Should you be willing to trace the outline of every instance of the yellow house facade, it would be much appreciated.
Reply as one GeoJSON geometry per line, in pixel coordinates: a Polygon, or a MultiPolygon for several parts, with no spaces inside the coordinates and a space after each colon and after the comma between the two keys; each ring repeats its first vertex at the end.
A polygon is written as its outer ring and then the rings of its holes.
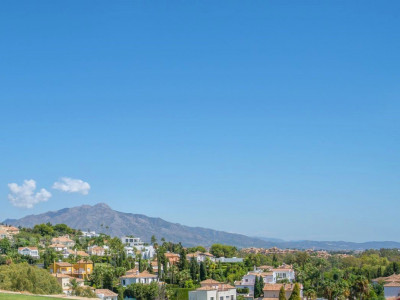
{"type": "Polygon", "coordinates": [[[55,274],[65,274],[74,277],[84,279],[88,279],[89,275],[93,273],[93,263],[94,262],[90,261],[81,260],[74,264],[71,264],[67,262],[54,262],[50,267],[50,273],[55,274]]]}

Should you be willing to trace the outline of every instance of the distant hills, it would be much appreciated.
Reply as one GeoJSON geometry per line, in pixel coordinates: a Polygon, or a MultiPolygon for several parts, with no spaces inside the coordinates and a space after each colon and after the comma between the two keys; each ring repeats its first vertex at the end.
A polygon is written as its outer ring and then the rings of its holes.
{"type": "Polygon", "coordinates": [[[167,241],[180,242],[185,246],[196,246],[198,245],[209,246],[215,243],[220,243],[234,245],[240,248],[249,247],[261,247],[268,248],[272,247],[298,249],[351,250],[380,249],[378,248],[400,248],[400,243],[396,242],[371,242],[359,243],[336,241],[287,241],[269,238],[251,237],[240,234],[231,233],[199,227],[191,227],[169,222],[159,218],[150,217],[140,214],[136,214],[120,212],[114,210],[104,203],[102,203],[92,206],[86,205],[58,210],[36,215],[29,215],[20,219],[8,219],[3,221],[3,223],[17,226],[32,227],[36,224],[46,223],[49,222],[55,224],[63,223],[73,228],[84,230],[84,231],[91,230],[108,234],[114,236],[133,235],[139,237],[148,242],[153,234],[160,240],[163,236],[167,241]]]}

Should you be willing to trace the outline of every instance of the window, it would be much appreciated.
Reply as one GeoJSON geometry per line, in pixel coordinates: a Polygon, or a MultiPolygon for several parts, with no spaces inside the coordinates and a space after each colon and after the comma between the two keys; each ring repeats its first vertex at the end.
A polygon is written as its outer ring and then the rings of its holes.
{"type": "Polygon", "coordinates": [[[126,285],[126,283],[124,279],[123,281],[123,285],[126,285]]]}
{"type": "Polygon", "coordinates": [[[210,297],[210,300],[214,300],[214,297],[210,297]]]}
{"type": "Polygon", "coordinates": [[[223,296],[220,296],[220,300],[224,300],[223,296]]]}

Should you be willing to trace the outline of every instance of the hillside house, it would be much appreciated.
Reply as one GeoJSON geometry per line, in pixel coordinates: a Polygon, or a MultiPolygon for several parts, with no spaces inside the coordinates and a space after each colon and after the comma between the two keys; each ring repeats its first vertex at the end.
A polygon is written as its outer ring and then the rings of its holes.
{"type": "Polygon", "coordinates": [[[198,251],[193,253],[188,253],[186,256],[187,260],[189,260],[189,262],[192,258],[194,259],[199,263],[204,262],[208,259],[211,261],[215,262],[215,256],[210,253],[206,252],[202,252],[198,251]]]}
{"type": "Polygon", "coordinates": [[[82,237],[87,237],[89,238],[97,237],[101,236],[94,231],[82,231],[82,235],[79,236],[82,237]]]}
{"type": "Polygon", "coordinates": [[[271,270],[273,273],[273,281],[270,283],[276,283],[280,281],[281,280],[288,280],[289,282],[293,282],[295,279],[295,272],[292,266],[284,264],[279,267],[271,270]]]}
{"type": "Polygon", "coordinates": [[[136,268],[132,270],[131,270],[126,273],[126,275],[120,277],[120,281],[121,285],[125,287],[131,284],[140,283],[145,284],[149,284],[153,282],[158,282],[158,276],[150,273],[147,271],[139,272],[136,268]]]}
{"type": "Polygon", "coordinates": [[[68,248],[70,248],[74,247],[75,243],[74,241],[70,239],[68,235],[64,235],[66,236],[56,237],[52,238],[51,243],[54,244],[63,245],[68,248]]]}
{"type": "Polygon", "coordinates": [[[52,244],[47,247],[50,248],[57,252],[63,252],[63,253],[69,249],[63,244],[52,244]]]}
{"type": "Polygon", "coordinates": [[[234,282],[235,287],[243,289],[244,288],[248,288],[249,292],[249,295],[254,295],[254,289],[255,281],[257,277],[262,277],[264,283],[272,283],[273,281],[273,272],[264,272],[260,270],[256,269],[256,270],[249,272],[245,275],[243,276],[242,280],[234,282]]]}
{"type": "Polygon", "coordinates": [[[89,255],[104,256],[106,251],[106,249],[102,247],[95,245],[88,247],[88,251],[89,255]]]}
{"type": "Polygon", "coordinates": [[[169,252],[165,253],[165,256],[168,261],[168,265],[169,267],[173,265],[175,265],[179,262],[180,256],[181,255],[174,253],[169,252]]]}
{"type": "Polygon", "coordinates": [[[71,295],[72,290],[71,287],[71,281],[72,279],[76,279],[78,286],[83,287],[84,285],[84,281],[83,279],[75,278],[73,277],[66,274],[58,273],[52,274],[57,280],[58,282],[61,286],[64,294],[69,295],[71,295]]]}
{"type": "Polygon", "coordinates": [[[81,260],[74,264],[71,264],[67,262],[54,262],[50,267],[50,273],[55,274],[64,274],[68,275],[72,277],[83,279],[87,279],[93,271],[93,262],[89,260],[85,261],[86,260],[81,260]]]}
{"type": "Polygon", "coordinates": [[[231,257],[233,258],[231,258],[220,257],[215,259],[216,262],[227,263],[241,263],[243,262],[243,258],[231,257]]]}
{"type": "Polygon", "coordinates": [[[29,256],[35,259],[39,259],[40,258],[38,248],[36,247],[20,247],[18,248],[18,252],[20,255],[24,255],[29,256]]]}
{"type": "Polygon", "coordinates": [[[121,236],[121,240],[123,244],[128,246],[133,247],[143,246],[144,245],[144,241],[143,243],[140,238],[131,237],[127,236],[123,236],[122,238],[121,236]]]}
{"type": "Polygon", "coordinates": [[[189,300],[236,300],[237,295],[235,287],[228,284],[223,283],[210,279],[200,282],[201,287],[189,292],[189,300]]]}

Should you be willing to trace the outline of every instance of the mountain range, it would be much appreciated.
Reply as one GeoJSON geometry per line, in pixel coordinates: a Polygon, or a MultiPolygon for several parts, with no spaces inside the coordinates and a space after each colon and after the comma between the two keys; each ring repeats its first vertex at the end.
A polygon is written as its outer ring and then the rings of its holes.
{"type": "Polygon", "coordinates": [[[149,217],[141,214],[136,214],[120,212],[114,210],[104,203],[100,203],[92,206],[86,205],[58,210],[36,215],[29,215],[20,219],[8,219],[3,221],[4,224],[26,227],[32,227],[37,224],[46,223],[58,224],[63,223],[73,228],[85,231],[89,230],[108,234],[112,236],[116,236],[133,235],[139,237],[145,242],[149,242],[153,234],[159,241],[163,236],[167,241],[176,242],[181,242],[185,246],[193,246],[202,245],[207,247],[215,243],[221,243],[236,246],[240,248],[249,247],[261,247],[265,248],[276,247],[283,249],[289,248],[294,249],[310,249],[337,250],[358,250],[388,248],[400,248],[400,243],[388,241],[380,242],[370,242],[360,243],[337,241],[286,241],[279,239],[260,237],[250,237],[245,235],[220,231],[199,227],[191,227],[166,221],[160,218],[149,217]]]}

